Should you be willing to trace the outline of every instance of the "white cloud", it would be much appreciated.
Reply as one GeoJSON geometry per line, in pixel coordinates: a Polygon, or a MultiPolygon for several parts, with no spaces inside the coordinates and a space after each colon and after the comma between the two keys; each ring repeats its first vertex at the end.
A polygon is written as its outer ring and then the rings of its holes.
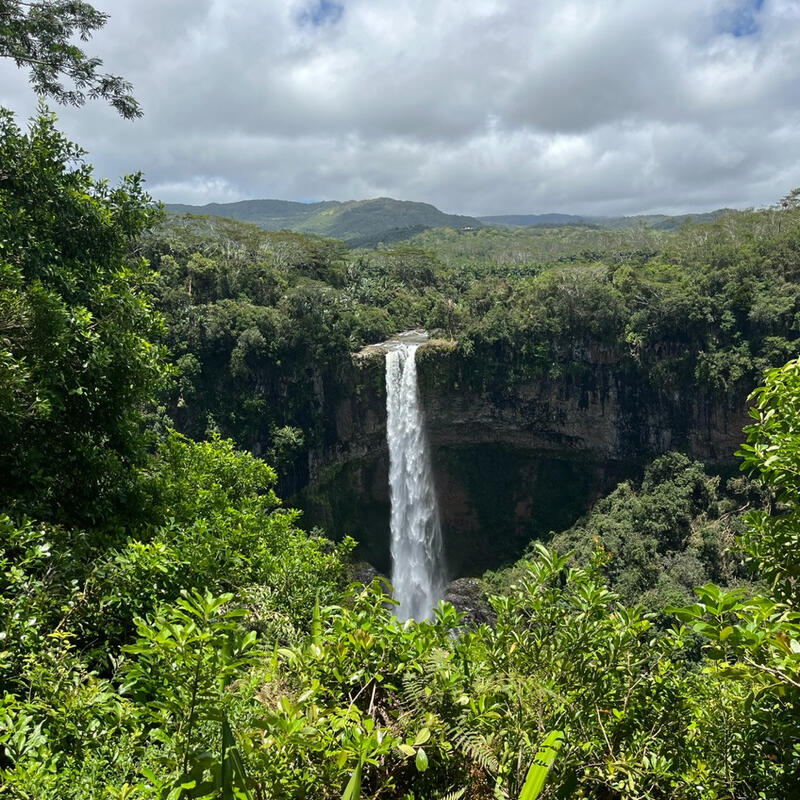
{"type": "MultiPolygon", "coordinates": [[[[800,15],[795,0],[536,0],[339,0],[247,3],[243,0],[107,0],[110,23],[86,48],[104,58],[106,68],[130,78],[146,113],[141,121],[126,123],[100,103],[60,111],[64,129],[87,149],[100,174],[112,176],[142,168],[154,193],[168,201],[204,202],[256,197],[295,199],[346,199],[382,195],[433,202],[448,212],[485,213],[562,211],[603,214],[695,210],[730,205],[759,205],[772,202],[800,182],[800,115],[796,103],[796,73],[800,58],[800,15]]],[[[26,85],[11,64],[0,64],[0,102],[26,115],[36,106],[26,85]]]]}

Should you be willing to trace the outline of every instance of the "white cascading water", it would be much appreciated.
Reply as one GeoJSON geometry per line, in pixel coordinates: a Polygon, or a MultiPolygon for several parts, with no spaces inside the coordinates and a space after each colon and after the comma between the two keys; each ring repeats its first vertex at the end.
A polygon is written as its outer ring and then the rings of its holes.
{"type": "Polygon", "coordinates": [[[443,594],[445,584],[443,547],[439,516],[417,385],[415,354],[419,344],[392,342],[386,356],[387,436],[390,460],[391,535],[392,581],[396,603],[395,615],[401,620],[429,618],[443,594]]]}

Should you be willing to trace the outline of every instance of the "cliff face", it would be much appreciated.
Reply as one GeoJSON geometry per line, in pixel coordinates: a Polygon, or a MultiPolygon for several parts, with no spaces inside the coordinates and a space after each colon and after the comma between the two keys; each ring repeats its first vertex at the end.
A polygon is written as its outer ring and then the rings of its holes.
{"type": "MultiPolygon", "coordinates": [[[[476,574],[520,556],[531,539],[569,526],[600,496],[621,480],[636,476],[647,462],[661,453],[679,449],[719,469],[732,469],[747,419],[744,386],[736,398],[716,398],[695,386],[668,390],[652,386],[622,355],[588,345],[558,377],[542,376],[515,382],[512,387],[488,379],[483,367],[448,343],[432,341],[417,350],[419,383],[429,436],[451,577],[476,574]]],[[[359,554],[382,571],[389,571],[389,497],[385,418],[384,350],[369,348],[322,382],[319,404],[323,419],[323,443],[309,454],[309,486],[295,498],[306,514],[306,524],[320,524],[334,537],[350,533],[360,542],[359,554]]]]}

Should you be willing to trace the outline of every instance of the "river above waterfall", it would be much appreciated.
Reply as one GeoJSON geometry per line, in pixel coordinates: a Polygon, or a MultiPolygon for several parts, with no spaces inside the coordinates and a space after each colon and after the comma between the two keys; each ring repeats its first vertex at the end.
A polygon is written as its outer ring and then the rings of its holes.
{"type": "Polygon", "coordinates": [[[354,355],[361,357],[366,357],[385,352],[400,349],[406,345],[414,345],[418,346],[426,343],[431,340],[428,332],[422,329],[411,329],[397,334],[384,341],[368,345],[363,348],[354,355]]]}

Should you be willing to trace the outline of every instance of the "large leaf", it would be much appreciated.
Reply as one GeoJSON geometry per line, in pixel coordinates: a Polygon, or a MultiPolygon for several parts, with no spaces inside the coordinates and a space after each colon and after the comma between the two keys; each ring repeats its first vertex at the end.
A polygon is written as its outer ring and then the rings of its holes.
{"type": "Polygon", "coordinates": [[[222,725],[221,771],[221,784],[222,800],[234,800],[233,783],[233,769],[234,765],[231,757],[231,752],[235,747],[235,740],[231,729],[227,719],[223,716],[222,725]]]}
{"type": "Polygon", "coordinates": [[[342,800],[360,800],[361,794],[362,762],[359,763],[355,770],[354,770],[342,796],[342,800]]]}
{"type": "Polygon", "coordinates": [[[563,743],[564,735],[562,731],[552,731],[545,739],[540,747],[528,772],[519,800],[535,800],[541,793],[550,770],[563,743]]]}
{"type": "Polygon", "coordinates": [[[221,790],[222,800],[235,800],[234,786],[238,785],[248,799],[252,797],[246,785],[247,780],[244,766],[236,745],[236,741],[232,730],[225,716],[223,716],[222,727],[221,772],[221,790]]]}

